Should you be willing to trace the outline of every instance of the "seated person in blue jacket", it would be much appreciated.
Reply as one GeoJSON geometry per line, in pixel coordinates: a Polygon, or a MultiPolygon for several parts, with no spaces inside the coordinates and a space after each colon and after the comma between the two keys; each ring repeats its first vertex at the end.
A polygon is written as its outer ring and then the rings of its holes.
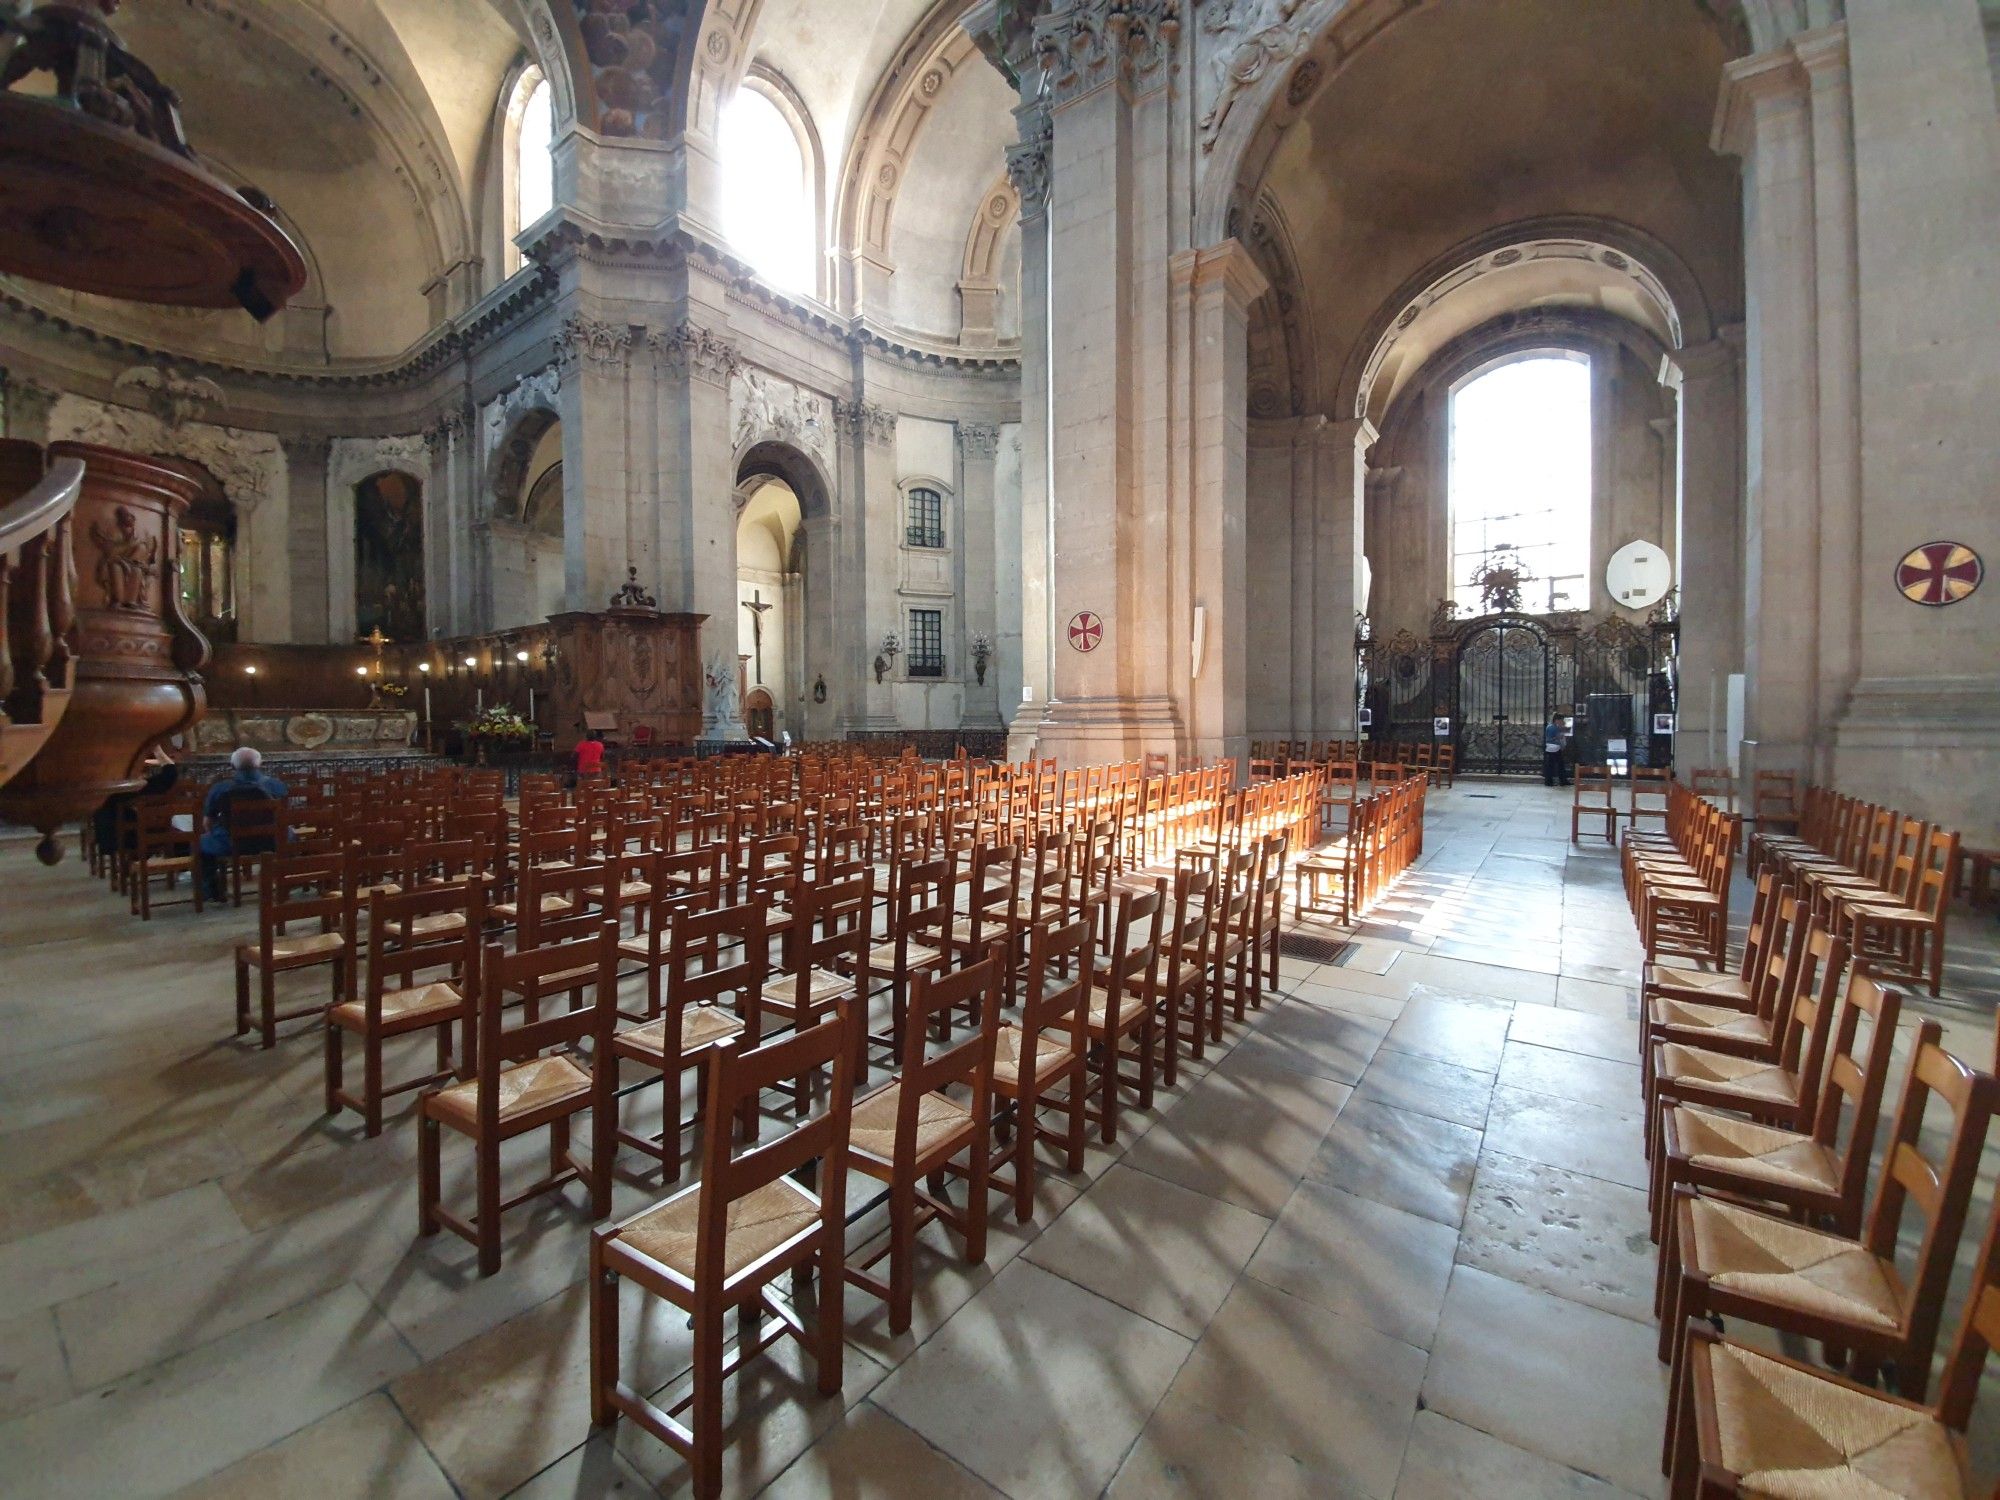
{"type": "MultiPolygon", "coordinates": [[[[225,898],[223,883],[223,858],[233,853],[228,825],[228,805],[239,796],[253,796],[282,801],[288,794],[284,784],[261,770],[261,752],[247,745],[232,752],[233,775],[210,786],[203,806],[203,831],[199,843],[201,871],[210,899],[219,902],[225,898]]],[[[244,853],[264,851],[245,849],[244,853]]]]}

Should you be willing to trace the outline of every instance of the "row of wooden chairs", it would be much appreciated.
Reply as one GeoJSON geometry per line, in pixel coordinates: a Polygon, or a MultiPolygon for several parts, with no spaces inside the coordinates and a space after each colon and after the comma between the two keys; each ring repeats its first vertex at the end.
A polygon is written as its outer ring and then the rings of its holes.
{"type": "Polygon", "coordinates": [[[1642,987],[1642,1070],[1653,1236],[1660,1248],[1655,1300],[1662,1360],[1671,1366],[1669,1414],[1661,1457],[1675,1496],[1865,1493],[1971,1495],[1964,1436],[1985,1356],[2000,1331],[2000,1211],[1989,1221],[1937,1403],[1927,1401],[1940,1325],[1986,1139],[2000,1099],[2000,1079],[1968,1066],[1941,1046],[1938,1022],[1919,1023],[1872,1203],[1866,1198],[1903,1000],[1871,973],[1801,887],[1763,869],[1736,972],[1648,963],[1642,987]],[[1768,1353],[1716,1330],[1725,1317],[1819,1343],[1824,1365],[1768,1353]],[[1925,1121],[1939,1107],[1950,1117],[1943,1132],[1925,1121]],[[1914,1236],[1903,1225],[1913,1209],[1922,1223],[1914,1236]]]}
{"type": "Polygon", "coordinates": [[[1422,854],[1426,779],[1414,778],[1386,786],[1371,796],[1353,801],[1345,833],[1295,861],[1296,905],[1298,912],[1330,915],[1338,924],[1349,925],[1367,910],[1422,854]]]}
{"type": "Polygon", "coordinates": [[[1663,827],[1655,833],[1629,826],[1622,849],[1624,885],[1648,960],[1681,956],[1705,962],[1715,969],[1724,967],[1728,928],[1729,895],[1737,840],[1737,818],[1670,778],[1665,784],[1663,827]]]}
{"type": "Polygon", "coordinates": [[[1772,869],[1791,882],[1873,970],[1924,982],[1934,997],[1941,992],[1947,918],[1960,852],[1960,834],[1888,807],[1813,786],[1806,789],[1796,833],[1760,830],[1751,840],[1751,869],[1772,869]]]}
{"type": "Polygon", "coordinates": [[[1450,787],[1456,780],[1456,746],[1445,740],[1408,740],[1331,739],[1319,741],[1294,740],[1290,741],[1257,740],[1250,743],[1251,775],[1278,777],[1306,768],[1344,763],[1400,768],[1421,773],[1433,785],[1450,787]]]}

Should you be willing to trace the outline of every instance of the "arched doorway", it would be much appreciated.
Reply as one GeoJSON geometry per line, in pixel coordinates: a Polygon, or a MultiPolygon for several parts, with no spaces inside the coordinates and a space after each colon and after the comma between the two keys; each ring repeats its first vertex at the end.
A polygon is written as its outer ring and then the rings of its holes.
{"type": "Polygon", "coordinates": [[[772,695],[764,688],[754,688],[746,696],[744,702],[744,715],[746,730],[751,737],[775,742],[774,710],[772,695]]]}
{"type": "Polygon", "coordinates": [[[752,441],[739,455],[737,473],[738,647],[747,704],[751,690],[761,686],[772,695],[773,728],[803,741],[837,737],[851,684],[836,668],[844,653],[842,633],[855,627],[835,606],[832,583],[836,552],[829,479],[817,459],[787,441],[752,441]]]}
{"type": "Polygon", "coordinates": [[[737,554],[739,621],[738,656],[743,668],[745,725],[750,735],[772,740],[786,715],[777,709],[778,695],[797,677],[790,660],[803,644],[795,627],[800,591],[795,549],[801,522],[800,500],[785,480],[769,475],[752,477],[739,491],[737,554]],[[752,709],[760,701],[762,706],[761,730],[752,709]]]}
{"type": "Polygon", "coordinates": [[[198,479],[202,490],[181,518],[179,544],[181,602],[184,614],[212,643],[225,644],[239,640],[240,628],[236,580],[238,515],[220,481],[205,465],[186,459],[166,459],[198,479]]]}

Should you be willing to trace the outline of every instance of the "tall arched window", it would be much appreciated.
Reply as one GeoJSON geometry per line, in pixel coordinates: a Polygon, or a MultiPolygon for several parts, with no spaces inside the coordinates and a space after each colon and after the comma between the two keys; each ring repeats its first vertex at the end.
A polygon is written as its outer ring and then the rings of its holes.
{"type": "Polygon", "coordinates": [[[553,140],[553,102],[548,82],[537,71],[523,76],[527,89],[521,115],[517,147],[516,210],[518,228],[525,228],[537,221],[554,206],[553,165],[551,151],[553,140]]]}
{"type": "Polygon", "coordinates": [[[1516,568],[1522,579],[1517,608],[1534,613],[1588,608],[1592,493],[1590,362],[1584,354],[1555,350],[1519,357],[1477,374],[1454,388],[1450,398],[1449,502],[1452,596],[1463,616],[1487,613],[1495,604],[1486,567],[1516,568]]]}
{"type": "Polygon", "coordinates": [[[733,248],[773,285],[788,291],[815,294],[815,197],[806,148],[799,129],[771,95],[756,86],[753,79],[740,88],[724,113],[721,133],[724,191],[724,231],[733,248]]]}

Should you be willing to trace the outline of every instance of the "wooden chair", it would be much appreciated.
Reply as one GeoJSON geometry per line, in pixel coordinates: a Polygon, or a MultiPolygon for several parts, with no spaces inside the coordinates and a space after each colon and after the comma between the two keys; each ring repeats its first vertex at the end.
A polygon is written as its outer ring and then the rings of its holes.
{"type": "MultiPolygon", "coordinates": [[[[1718,1039],[1726,1050],[1747,1045],[1763,1055],[1775,1047],[1784,1019],[1783,982],[1795,928],[1802,928],[1810,920],[1790,886],[1775,886],[1775,875],[1761,875],[1744,948],[1742,977],[1686,969],[1694,980],[1667,991],[1642,989],[1641,1042],[1642,1089],[1649,1091],[1656,1043],[1663,1040],[1698,1048],[1718,1039]],[[1717,982],[1712,992],[1699,985],[1703,979],[1717,982]],[[1692,1000],[1690,994],[1714,995],[1714,999],[1692,1000]]],[[[1647,965],[1648,975],[1665,966],[1647,965]]]]}
{"type": "Polygon", "coordinates": [[[1088,1064],[1085,1076],[1096,1092],[1096,1106],[1086,1114],[1098,1124],[1103,1143],[1115,1144],[1121,1085],[1130,1082],[1139,1109],[1152,1108],[1158,1032],[1158,972],[1166,882],[1157,878],[1148,892],[1122,892],[1117,899],[1111,942],[1101,951],[1093,969],[1085,1025],[1088,1064]],[[1127,1038],[1133,1040],[1136,1075],[1127,1081],[1120,1073],[1127,1038]]]}
{"type": "Polygon", "coordinates": [[[1276,992],[1280,986],[1280,946],[1284,922],[1285,868],[1289,841],[1284,833],[1270,833],[1261,840],[1258,849],[1252,929],[1253,949],[1251,961],[1258,969],[1261,981],[1253,1003],[1261,1006],[1263,988],[1276,992]]]}
{"type": "Polygon", "coordinates": [[[1669,1429],[1671,1493],[1678,1500],[1716,1500],[1741,1494],[1786,1492],[1821,1495],[1902,1494],[1936,1500],[1971,1500],[1976,1493],[1967,1448],[1967,1431],[1989,1353],[2000,1338],[2000,1208],[1990,1217],[1956,1338],[1945,1365],[1936,1406],[1884,1393],[1789,1358],[1727,1340],[1705,1325],[1691,1321],[1686,1331],[1683,1385],[1676,1390],[1679,1424],[1669,1429]]]}
{"type": "MultiPolygon", "coordinates": [[[[190,800],[176,798],[142,799],[127,806],[131,822],[130,845],[121,854],[131,914],[150,922],[153,907],[152,888],[155,880],[163,881],[169,891],[174,890],[184,875],[190,883],[190,901],[197,913],[204,911],[205,891],[197,853],[198,834],[192,831],[197,809],[190,800]],[[188,821],[189,829],[175,827],[177,818],[188,821]]],[[[178,901],[160,904],[188,904],[178,901]]]]}
{"type": "Polygon", "coordinates": [[[1657,820],[1663,827],[1666,820],[1669,800],[1668,789],[1673,782],[1673,771],[1668,767],[1632,766],[1629,774],[1627,819],[1632,828],[1641,829],[1646,821],[1657,820]]]}
{"type": "Polygon", "coordinates": [[[1094,900],[1086,903],[1075,921],[1036,928],[1030,937],[1026,988],[1020,1022],[1000,1027],[992,1077],[997,1104],[996,1125],[1003,1147],[1011,1132],[1011,1177],[992,1179],[995,1189],[1013,1194],[1016,1222],[1032,1220],[1036,1145],[1042,1138],[1062,1143],[1066,1151],[1066,1170],[1080,1173],[1084,1163],[1086,1022],[1091,982],[1090,949],[1096,917],[1094,900]],[[1066,1129],[1058,1132],[1040,1123],[1043,1107],[1063,1107],[1067,1113],[1066,1129]],[[1052,1089],[1066,1087],[1065,1099],[1051,1098],[1052,1089]]]}
{"type": "Polygon", "coordinates": [[[871,996],[886,988],[891,1000],[891,1025],[887,1033],[870,1033],[868,1042],[885,1050],[891,1066],[902,1055],[904,1018],[910,980],[917,972],[937,972],[945,968],[956,880],[956,857],[948,851],[937,857],[892,866],[886,940],[872,945],[866,956],[867,987],[871,996]]]}
{"type": "Polygon", "coordinates": [[[330,1116],[350,1107],[363,1115],[366,1136],[379,1135],[385,1098],[433,1084],[452,1074],[452,1026],[457,1023],[464,1033],[462,1052],[470,1066],[475,1044],[470,997],[478,993],[478,966],[483,918],[481,887],[474,881],[391,894],[378,892],[369,898],[364,982],[360,999],[333,1005],[328,1012],[325,1037],[325,1108],[330,1116]],[[435,1031],[436,1063],[431,1073],[390,1086],[383,1083],[383,1047],[386,1040],[424,1030],[435,1031]],[[349,1093],[343,1081],[343,1040],[349,1032],[359,1037],[363,1052],[363,1080],[360,1094],[349,1093]]]}
{"type": "Polygon", "coordinates": [[[1163,932],[1156,968],[1162,1030],[1163,1082],[1169,1089],[1178,1082],[1180,1046],[1185,1042],[1191,1060],[1204,1061],[1208,1042],[1207,996],[1209,983],[1208,948],[1212,919],[1213,867],[1187,867],[1176,871],[1174,898],[1167,917],[1172,926],[1163,932]]]}
{"type": "Polygon", "coordinates": [[[477,1247],[480,1277],[493,1275],[501,1266],[500,1219],[505,1210],[577,1179],[588,1186],[592,1219],[609,1214],[617,1126],[614,1070],[608,1063],[615,1017],[617,923],[604,920],[595,936],[509,955],[497,944],[487,946],[480,960],[474,1078],[424,1092],[419,1103],[419,1236],[427,1237],[447,1227],[477,1247]],[[547,984],[563,984],[581,967],[593,971],[593,1000],[561,1015],[507,1025],[504,1011],[509,994],[534,994],[547,984]],[[441,1204],[441,1135],[446,1126],[470,1139],[475,1151],[476,1208],[469,1220],[441,1204]],[[509,1199],[501,1199],[500,1156],[502,1141],[545,1127],[550,1131],[549,1174],[509,1199]],[[587,1158],[579,1158],[570,1148],[571,1117],[588,1110],[593,1141],[587,1158]],[[588,1040],[594,1061],[588,1066],[578,1061],[577,1047],[588,1040]]]}
{"type": "MultiPolygon", "coordinates": [[[[1850,976],[1833,1032],[1829,1062],[1809,1131],[1797,1132],[1760,1125],[1733,1114],[1689,1105],[1668,1104],[1661,1120],[1661,1149],[1652,1171],[1652,1237],[1657,1243],[1668,1230],[1674,1190],[1684,1183],[1736,1201],[1773,1206],[1805,1222],[1824,1222],[1838,1233],[1853,1235],[1860,1231],[1864,1194],[1900,1007],[1900,997],[1858,972],[1850,976]],[[1870,1028],[1866,1053],[1857,1055],[1857,1035],[1864,1017],[1870,1028]],[[1854,1118],[1843,1126],[1849,1108],[1854,1118]]],[[[1923,1022],[1918,1043],[1938,1040],[1938,1023],[1923,1022]]],[[[1664,1309],[1665,1288],[1661,1281],[1655,1313],[1664,1309]]]]}
{"type": "Polygon", "coordinates": [[[1738,1112],[1781,1129],[1808,1130],[1818,1093],[1828,1037],[1841,990],[1848,955],[1845,943],[1815,922],[1794,924],[1788,953],[1772,955],[1772,962],[1784,964],[1776,1013],[1780,1021],[1779,1035],[1767,1047],[1745,1040],[1737,1050],[1722,1050],[1716,1037],[1701,1048],[1664,1040],[1656,1043],[1645,1098],[1647,1159],[1657,1162],[1659,1122],[1665,1103],[1673,1101],[1738,1112]]]}
{"type": "Polygon", "coordinates": [[[978,1264],[985,1259],[989,1187],[992,1078],[998,1035],[1004,955],[996,953],[981,962],[944,974],[918,973],[912,983],[900,1076],[854,1103],[847,1159],[850,1168],[887,1185],[891,1224],[885,1245],[868,1259],[849,1263],[847,1279],[887,1302],[891,1335],[905,1333],[912,1318],[914,1238],[932,1219],[942,1219],[961,1236],[965,1264],[978,1264]],[[927,1053],[930,1034],[958,1011],[969,1008],[979,1017],[972,1035],[934,1055],[927,1053]],[[942,1190],[946,1173],[964,1178],[968,1191],[963,1211],[953,1206],[942,1190]],[[868,1272],[886,1255],[890,1261],[887,1283],[868,1272]]]}
{"type": "Polygon", "coordinates": [[[643,1014],[633,1019],[653,1019],[661,1013],[662,973],[668,961],[667,948],[670,923],[679,912],[715,909],[723,894],[722,850],[712,844],[677,853],[661,853],[653,856],[646,872],[649,890],[642,902],[635,935],[620,942],[620,959],[643,964],[648,996],[643,1014]]]}
{"type": "Polygon", "coordinates": [[[1959,847],[1958,833],[1935,829],[1930,835],[1919,871],[1914,899],[1899,901],[1889,895],[1879,902],[1871,898],[1842,898],[1838,911],[1846,922],[1854,950],[1877,970],[1923,978],[1932,997],[1940,995],[1944,954],[1945,923],[1959,847]]]}
{"type": "Polygon", "coordinates": [[[706,1132],[701,1180],[650,1209],[592,1232],[589,1256],[591,1420],[600,1429],[626,1416],[689,1460],[698,1500],[715,1500],[722,1490],[723,1381],[780,1336],[792,1335],[814,1353],[820,1394],[837,1395],[842,1385],[845,1194],[855,1043],[847,1031],[857,1024],[844,1008],[801,1033],[746,1051],[729,1042],[715,1048],[708,1061],[706,1088],[710,1107],[720,1120],[753,1108],[764,1089],[832,1066],[834,1081],[827,1110],[772,1141],[734,1156],[726,1129],[706,1132]],[[631,1281],[690,1317],[694,1328],[693,1388],[673,1409],[663,1410],[620,1377],[620,1279],[631,1281]],[[816,1327],[809,1330],[793,1306],[772,1296],[770,1284],[788,1271],[799,1279],[817,1267],[816,1327]],[[738,1308],[740,1335],[734,1354],[725,1358],[725,1315],[738,1308]],[[800,1186],[794,1175],[817,1163],[817,1193],[800,1186]]]}
{"type": "MultiPolygon", "coordinates": [[[[1933,1350],[1950,1275],[1993,1111],[2000,1102],[2000,1080],[1971,1068],[1932,1042],[1915,1052],[1865,1234],[1857,1239],[1769,1216],[1679,1187],[1675,1194],[1673,1230],[1663,1242],[1670,1301],[1661,1328],[1660,1357],[1671,1362],[1670,1401],[1683,1391],[1689,1319],[1738,1318],[1823,1343],[1854,1378],[1866,1381],[1887,1368],[1900,1395],[1920,1401],[1928,1388],[1933,1350]],[[1933,1096],[1943,1101],[1953,1120],[1941,1153],[1933,1160],[1922,1141],[1925,1108],[1933,1096]],[[1904,1210],[1913,1204],[1924,1223],[1906,1274],[1899,1254],[1904,1210]]],[[[1669,1407],[1669,1446],[1680,1414],[1669,1407]]]]}
{"type": "Polygon", "coordinates": [[[279,1022],[322,1014],[328,1004],[355,998],[355,914],[351,852],[332,855],[299,857],[265,855],[259,873],[258,936],[254,943],[239,945],[234,952],[236,1016],[236,1036],[246,1035],[251,1028],[250,973],[254,968],[259,978],[258,1023],[261,1048],[274,1048],[279,1022]],[[275,983],[277,974],[322,965],[331,966],[331,1000],[282,1012],[276,1009],[275,983]],[[296,935],[286,933],[288,925],[307,922],[318,923],[318,932],[296,935]]]}
{"type": "Polygon", "coordinates": [[[1621,814],[1615,805],[1615,785],[1609,767],[1601,765],[1583,766],[1579,765],[1573,774],[1572,845],[1580,843],[1582,821],[1589,819],[1602,821],[1603,833],[1607,843],[1617,843],[1617,824],[1621,814]]]}
{"type": "MultiPolygon", "coordinates": [[[[623,1060],[639,1064],[663,1083],[662,1131],[650,1136],[619,1128],[617,1140],[663,1163],[667,1183],[680,1178],[682,1131],[693,1122],[682,1117],[682,1080],[686,1068],[701,1065],[715,1047],[747,1037],[752,1047],[762,1034],[763,995],[768,973],[769,938],[767,913],[759,903],[751,902],[704,910],[681,907],[667,915],[667,949],[661,964],[649,969],[649,994],[660,994],[664,977],[664,1006],[651,1005],[655,1018],[613,1032],[608,1055],[614,1076],[623,1060]]],[[[756,1139],[757,1116],[753,1111],[742,1120],[746,1139],[756,1139]]],[[[618,1089],[622,1098],[644,1083],[618,1089]]]]}
{"type": "MultiPolygon", "coordinates": [[[[873,869],[864,864],[842,870],[828,865],[817,880],[797,886],[791,921],[783,932],[784,970],[767,978],[763,990],[763,1005],[778,1023],[802,1031],[833,1010],[840,1001],[858,995],[864,982],[874,909],[873,869]]],[[[867,1075],[865,1025],[851,1029],[858,1050],[854,1071],[857,1082],[865,1083],[867,1075]]],[[[795,1113],[804,1116],[808,1104],[803,1092],[795,1098],[795,1113]]]]}

